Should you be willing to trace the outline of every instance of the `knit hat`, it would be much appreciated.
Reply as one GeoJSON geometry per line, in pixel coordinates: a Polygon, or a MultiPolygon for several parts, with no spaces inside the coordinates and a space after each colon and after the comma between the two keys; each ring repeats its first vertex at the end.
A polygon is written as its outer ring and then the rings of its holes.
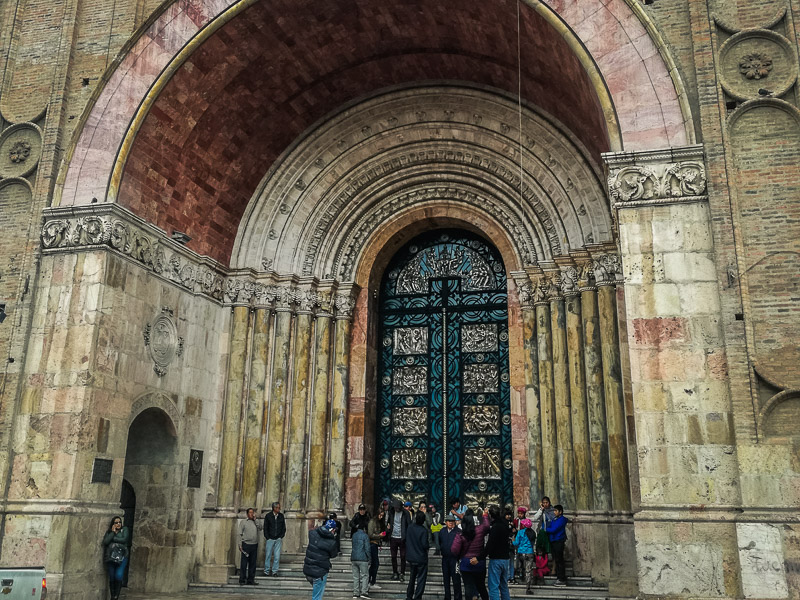
{"type": "Polygon", "coordinates": [[[330,520],[327,520],[324,526],[326,529],[331,530],[335,530],[337,525],[335,520],[331,519],[328,519],[330,520]]]}
{"type": "Polygon", "coordinates": [[[519,506],[517,510],[518,514],[520,512],[526,513],[528,512],[528,508],[524,506],[519,506]]]}
{"type": "Polygon", "coordinates": [[[525,518],[520,521],[520,525],[524,528],[530,528],[532,525],[532,521],[529,519],[525,518]]]}

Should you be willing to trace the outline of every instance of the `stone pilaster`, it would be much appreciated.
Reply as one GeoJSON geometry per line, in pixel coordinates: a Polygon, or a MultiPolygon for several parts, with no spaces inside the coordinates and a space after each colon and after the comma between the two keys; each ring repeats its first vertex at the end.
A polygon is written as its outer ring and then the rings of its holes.
{"type": "Polygon", "coordinates": [[[238,478],[236,473],[241,473],[240,458],[241,449],[240,432],[243,410],[243,403],[246,399],[245,388],[245,374],[248,354],[250,322],[250,309],[246,306],[234,306],[233,311],[230,360],[229,364],[222,446],[219,471],[218,495],[218,505],[222,508],[235,510],[237,500],[235,490],[238,478]]]}
{"type": "Polygon", "coordinates": [[[558,284],[560,280],[557,272],[547,277],[547,292],[550,302],[552,344],[553,384],[555,408],[556,436],[558,475],[557,501],[570,509],[575,507],[575,495],[574,464],[570,401],[570,392],[565,303],[558,284]]]}
{"type": "Polygon", "coordinates": [[[590,448],[593,505],[595,510],[607,510],[611,508],[611,483],[606,422],[605,395],[603,381],[602,354],[597,298],[597,290],[595,286],[590,263],[585,263],[582,267],[579,276],[579,286],[581,297],[581,314],[584,348],[583,353],[585,370],[589,444],[590,448]]]}
{"type": "Polygon", "coordinates": [[[331,402],[330,463],[327,500],[328,508],[340,513],[344,512],[344,488],[347,432],[346,427],[346,419],[349,383],[349,363],[351,328],[353,312],[355,305],[355,289],[341,289],[335,299],[336,313],[335,342],[334,349],[333,389],[331,402]]]}
{"type": "Polygon", "coordinates": [[[735,521],[741,500],[730,394],[724,382],[724,339],[707,324],[722,319],[706,191],[705,167],[701,146],[646,153],[607,155],[610,196],[617,209],[621,254],[625,278],[625,295],[641,491],[641,511],[634,515],[639,589],[642,596],[677,597],[742,597],[735,521]]]}
{"type": "Polygon", "coordinates": [[[561,290],[565,299],[566,321],[566,330],[569,370],[569,393],[571,406],[572,444],[574,460],[575,488],[575,507],[579,510],[587,510],[593,508],[591,463],[588,432],[588,416],[584,360],[583,356],[584,350],[580,295],[577,269],[573,266],[566,266],[561,273],[561,290]]]}
{"type": "Polygon", "coordinates": [[[288,454],[284,505],[287,512],[294,513],[302,512],[304,506],[304,481],[306,452],[305,447],[307,436],[306,426],[308,399],[310,383],[310,358],[312,327],[312,311],[318,303],[316,291],[302,291],[296,317],[293,353],[293,383],[291,397],[288,436],[288,454]]]}
{"type": "Polygon", "coordinates": [[[612,497],[612,508],[616,510],[629,511],[631,507],[626,428],[620,359],[616,301],[616,292],[617,276],[621,274],[619,258],[616,254],[604,254],[593,262],[593,269],[598,290],[598,308],[602,357],[604,390],[605,395],[612,497]]]}
{"type": "Polygon", "coordinates": [[[276,301],[274,355],[269,385],[270,393],[267,426],[267,440],[264,500],[265,506],[279,500],[281,493],[281,484],[283,465],[284,434],[287,412],[287,399],[290,382],[291,334],[294,304],[294,289],[285,287],[276,301]]]}
{"type": "Polygon", "coordinates": [[[321,518],[324,514],[325,505],[324,488],[328,430],[326,417],[330,402],[331,334],[333,323],[331,302],[333,298],[330,291],[326,291],[320,298],[321,306],[317,314],[314,335],[314,376],[312,405],[310,413],[310,421],[309,434],[310,438],[308,488],[306,504],[306,517],[311,518],[321,518]]]}
{"type": "Polygon", "coordinates": [[[550,310],[550,303],[541,277],[534,288],[534,299],[536,318],[537,352],[539,381],[539,392],[543,466],[541,478],[541,483],[545,494],[553,495],[558,489],[558,459],[557,452],[555,395],[553,379],[553,357],[552,326],[550,310]]]}
{"type": "Polygon", "coordinates": [[[514,274],[517,283],[518,293],[521,309],[521,315],[523,334],[523,364],[525,388],[524,397],[527,427],[527,449],[530,483],[530,502],[535,503],[544,493],[542,483],[543,461],[542,455],[541,420],[539,397],[539,387],[538,354],[536,332],[536,314],[533,299],[534,289],[529,277],[525,272],[514,274]]]}
{"type": "Polygon", "coordinates": [[[263,478],[260,467],[263,450],[264,428],[264,415],[266,403],[266,382],[270,342],[270,331],[271,315],[268,309],[260,308],[255,311],[254,319],[252,353],[250,360],[250,374],[248,382],[248,397],[246,417],[241,503],[241,507],[254,507],[259,504],[258,491],[262,489],[259,485],[263,478]]]}

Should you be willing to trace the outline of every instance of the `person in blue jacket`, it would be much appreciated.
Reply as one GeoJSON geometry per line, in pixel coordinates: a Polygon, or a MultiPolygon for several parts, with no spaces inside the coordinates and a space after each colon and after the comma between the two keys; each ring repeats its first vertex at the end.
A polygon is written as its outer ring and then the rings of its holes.
{"type": "Polygon", "coordinates": [[[554,507],[554,514],[555,518],[547,524],[547,531],[554,560],[557,580],[555,586],[567,586],[564,556],[564,551],[566,540],[566,526],[569,521],[563,514],[563,506],[559,504],[554,507]]]}

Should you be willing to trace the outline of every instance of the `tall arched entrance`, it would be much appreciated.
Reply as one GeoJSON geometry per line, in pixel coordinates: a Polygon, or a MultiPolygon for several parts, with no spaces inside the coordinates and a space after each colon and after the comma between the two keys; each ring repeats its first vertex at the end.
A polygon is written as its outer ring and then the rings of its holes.
{"type": "Polygon", "coordinates": [[[446,508],[454,498],[465,500],[471,505],[504,504],[513,500],[509,387],[507,282],[503,261],[496,249],[478,235],[461,230],[432,230],[413,239],[397,253],[385,271],[380,292],[380,358],[378,390],[378,445],[377,496],[416,501],[427,500],[446,508]]]}

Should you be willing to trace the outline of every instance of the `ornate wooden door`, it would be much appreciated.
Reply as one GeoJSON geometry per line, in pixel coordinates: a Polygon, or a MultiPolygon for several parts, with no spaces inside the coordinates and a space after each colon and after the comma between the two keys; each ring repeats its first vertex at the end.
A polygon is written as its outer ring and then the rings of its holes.
{"type": "Polygon", "coordinates": [[[504,265],[498,251],[477,235],[459,230],[433,230],[413,240],[399,251],[388,267],[381,286],[380,333],[380,360],[378,390],[378,469],[376,491],[378,496],[417,501],[424,499],[447,509],[453,497],[472,503],[500,503],[513,502],[509,386],[507,287],[504,265]]]}

